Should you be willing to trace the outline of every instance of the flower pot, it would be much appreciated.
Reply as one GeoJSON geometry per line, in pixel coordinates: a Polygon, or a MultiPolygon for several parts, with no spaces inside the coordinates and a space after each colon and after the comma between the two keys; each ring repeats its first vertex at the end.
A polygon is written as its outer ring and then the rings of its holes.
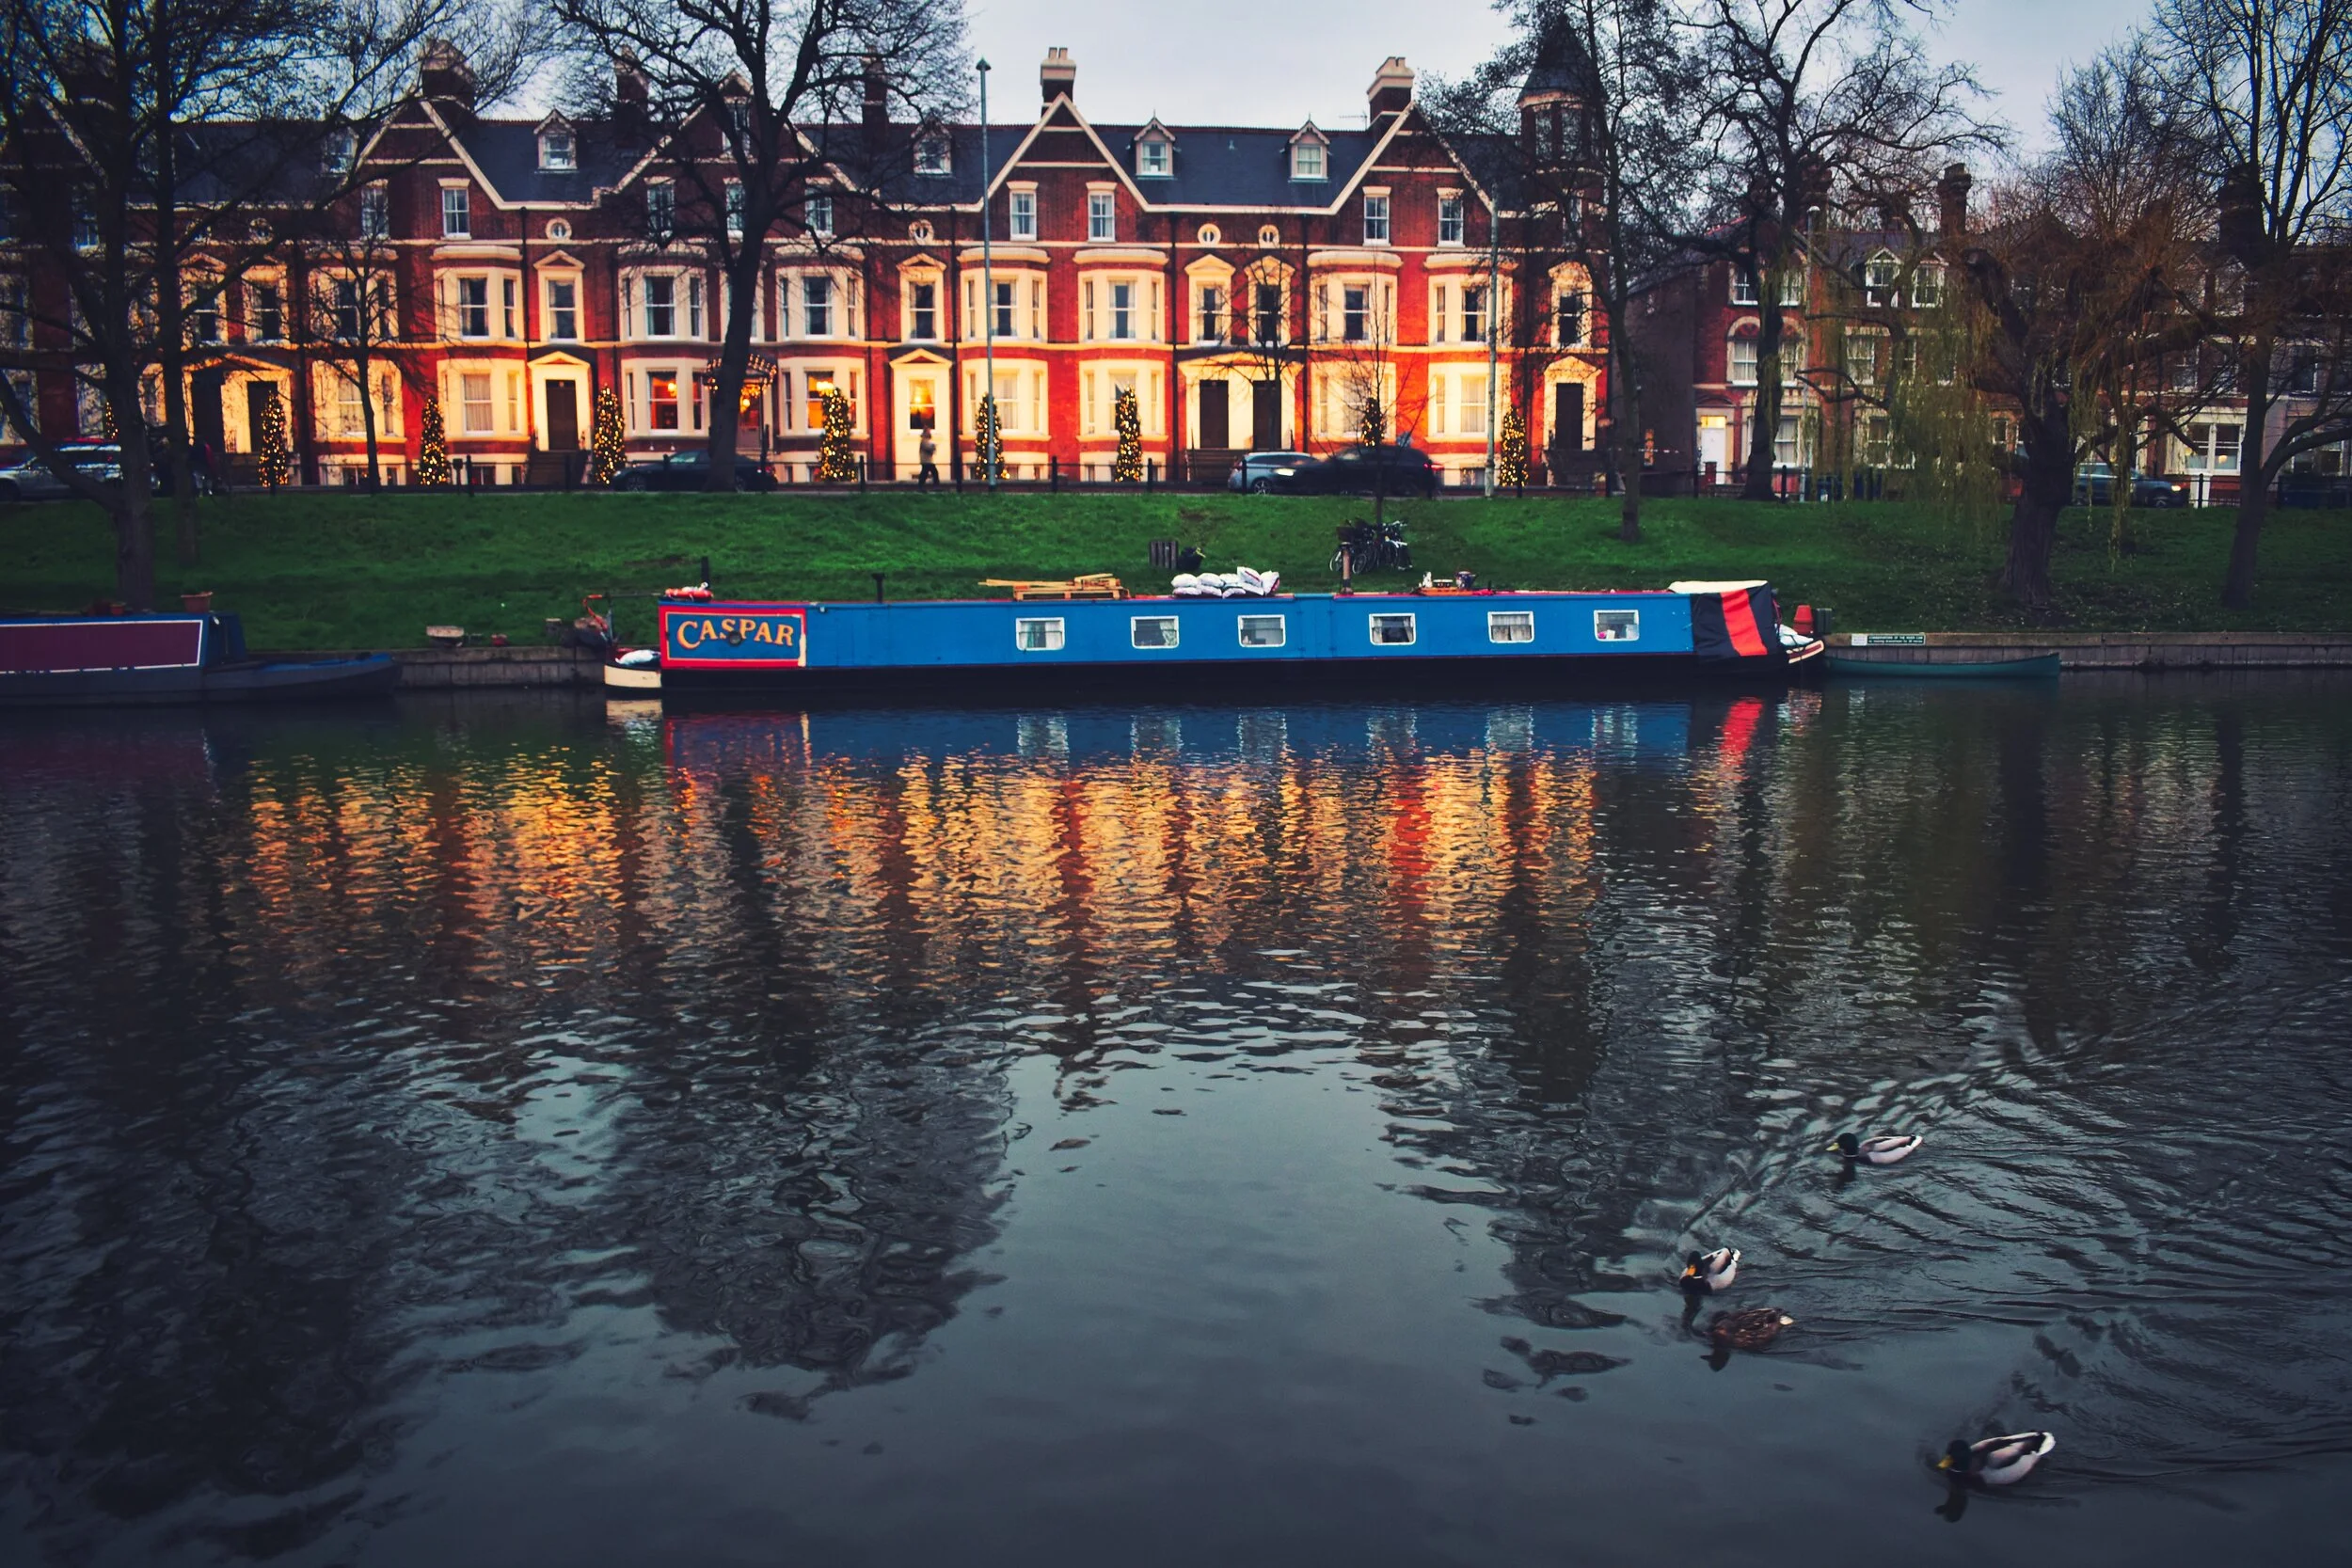
{"type": "Polygon", "coordinates": [[[212,608],[213,591],[182,593],[181,597],[184,611],[194,613],[209,613],[212,608]]]}

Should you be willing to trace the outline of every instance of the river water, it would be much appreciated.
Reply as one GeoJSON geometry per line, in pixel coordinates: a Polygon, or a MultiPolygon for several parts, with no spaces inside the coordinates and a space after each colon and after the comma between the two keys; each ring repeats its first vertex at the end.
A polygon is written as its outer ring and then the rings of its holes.
{"type": "Polygon", "coordinates": [[[2351,1464],[2352,687],[2319,679],[2070,679],[2047,690],[1877,686],[1575,703],[666,716],[569,702],[473,699],[321,714],[11,719],[0,730],[0,1559],[10,1562],[1363,1564],[2325,1561],[2340,1549],[2351,1464]],[[1667,1274],[1685,1249],[1724,1243],[1747,1258],[1722,1307],[1778,1306],[1799,1323],[1770,1351],[1711,1360],[1667,1274]],[[1950,1437],[2051,1428],[2061,1447],[2024,1486],[1955,1496],[1929,1465],[1950,1437]],[[1839,1130],[1922,1133],[1909,1163],[1854,1174],[1818,1151],[1839,1130]]]}

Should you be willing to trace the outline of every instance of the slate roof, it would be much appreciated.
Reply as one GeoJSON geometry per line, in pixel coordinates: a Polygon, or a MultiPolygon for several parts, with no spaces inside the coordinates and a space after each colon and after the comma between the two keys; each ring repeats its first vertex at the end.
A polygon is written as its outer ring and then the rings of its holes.
{"type": "Polygon", "coordinates": [[[538,131],[545,118],[529,121],[483,119],[467,125],[456,137],[500,197],[514,202],[585,202],[596,189],[614,187],[642,156],[642,148],[621,148],[614,139],[609,123],[566,119],[574,135],[576,169],[555,172],[539,167],[538,131]]]}

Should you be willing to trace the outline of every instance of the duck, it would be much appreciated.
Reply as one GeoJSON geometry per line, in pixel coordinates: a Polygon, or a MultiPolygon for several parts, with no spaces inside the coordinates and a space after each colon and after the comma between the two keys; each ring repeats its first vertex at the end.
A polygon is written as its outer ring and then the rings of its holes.
{"type": "Polygon", "coordinates": [[[1844,1132],[1835,1138],[1823,1152],[1840,1154],[1846,1161],[1877,1165],[1892,1164],[1905,1159],[1920,1148],[1923,1141],[1919,1135],[1879,1134],[1858,1139],[1853,1132],[1844,1132]]]}
{"type": "Polygon", "coordinates": [[[1760,1350],[1773,1342],[1785,1329],[1794,1325],[1796,1320],[1777,1308],[1758,1307],[1728,1313],[1718,1313],[1709,1323],[1708,1334],[1719,1350],[1736,1349],[1745,1351],[1760,1350]]]}
{"type": "Polygon", "coordinates": [[[1972,1443],[1960,1439],[1953,1440],[1937,1463],[1937,1468],[1952,1473],[1955,1478],[1980,1481],[1990,1485],[2007,1485],[2024,1479],[2058,1445],[2054,1434],[2044,1430],[1990,1437],[1972,1443]]]}
{"type": "Polygon", "coordinates": [[[1686,1259],[1686,1266],[1679,1278],[1681,1289],[1693,1294],[1708,1294],[1725,1290],[1733,1284],[1742,1254],[1735,1248],[1724,1247],[1709,1252],[1691,1251],[1686,1259]]]}

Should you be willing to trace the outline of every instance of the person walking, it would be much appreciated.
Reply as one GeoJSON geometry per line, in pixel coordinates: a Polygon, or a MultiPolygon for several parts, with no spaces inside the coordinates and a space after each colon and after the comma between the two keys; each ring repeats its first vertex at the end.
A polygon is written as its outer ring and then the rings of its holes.
{"type": "Polygon", "coordinates": [[[921,431],[918,445],[919,469],[916,483],[918,490],[927,486],[936,488],[941,481],[936,464],[936,443],[931,430],[927,427],[921,431]]]}

